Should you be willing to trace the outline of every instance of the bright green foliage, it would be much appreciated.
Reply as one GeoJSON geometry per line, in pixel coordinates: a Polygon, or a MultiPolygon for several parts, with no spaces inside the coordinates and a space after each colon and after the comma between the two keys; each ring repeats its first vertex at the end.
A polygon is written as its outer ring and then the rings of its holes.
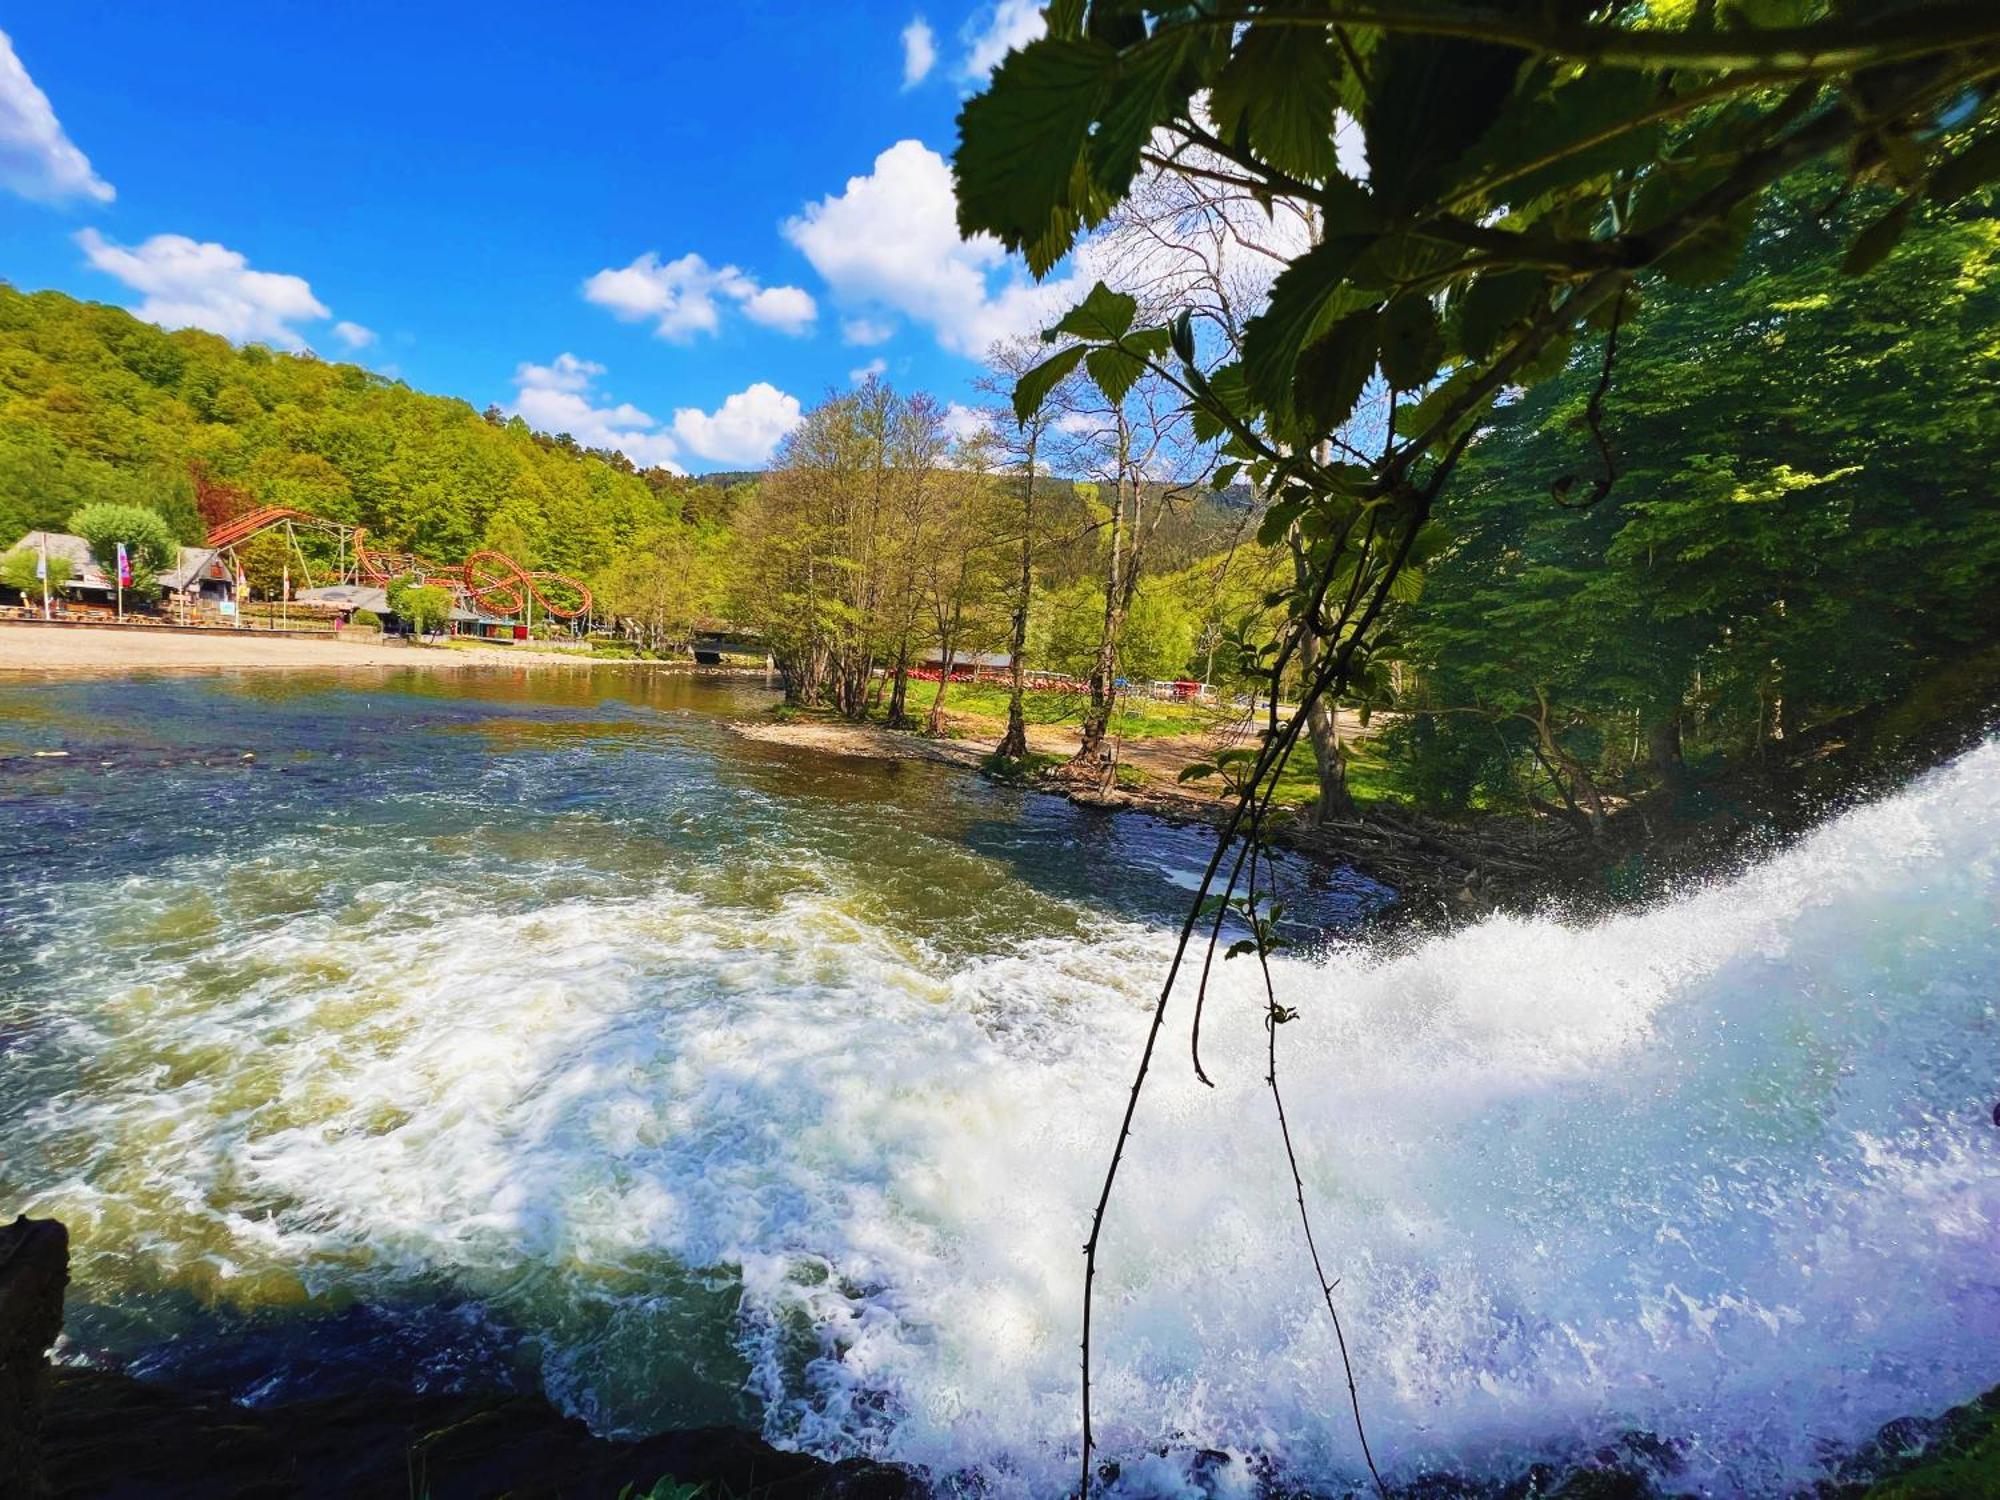
{"type": "Polygon", "coordinates": [[[452,597],[448,591],[437,585],[409,585],[395,592],[391,603],[410,633],[420,637],[435,634],[443,630],[450,617],[452,597]]]}
{"type": "MultiPolygon", "coordinates": [[[[37,574],[40,557],[38,549],[24,547],[13,550],[0,559],[0,582],[34,600],[40,599],[44,581],[37,574]]],[[[47,587],[52,595],[74,577],[74,566],[68,558],[53,554],[47,557],[47,587]]]]}
{"type": "Polygon", "coordinates": [[[126,546],[131,580],[129,588],[140,593],[149,589],[157,574],[178,562],[179,543],[164,516],[145,506],[106,503],[87,506],[70,516],[61,528],[83,539],[107,575],[116,578],[118,545],[126,546]]]}
{"type": "Polygon", "coordinates": [[[165,514],[179,541],[194,543],[203,535],[189,470],[198,463],[209,481],[239,489],[250,504],[288,506],[369,528],[378,547],[416,552],[449,563],[503,535],[522,562],[587,576],[638,535],[673,522],[695,483],[657,470],[639,473],[618,453],[586,452],[566,436],[544,437],[493,410],[484,416],[462,401],[425,395],[359,367],[231,344],[200,331],[165,332],[122,311],[47,292],[27,295],[0,283],[0,546],[36,527],[58,529],[77,506],[101,501],[145,505],[165,514]]]}
{"type": "Polygon", "coordinates": [[[1861,280],[1839,275],[1848,226],[1819,214],[1838,184],[1806,177],[1773,198],[1735,273],[1708,293],[1654,285],[1623,332],[1603,422],[1619,474],[1604,500],[1582,513],[1553,504],[1550,489],[1600,463],[1583,417],[1601,370],[1602,339],[1580,349],[1562,374],[1501,411],[1466,458],[1441,510],[1457,539],[1406,626],[1406,653],[1421,672],[1423,705],[1448,712],[1398,731],[1418,789],[1452,804],[1536,778],[1529,743],[1545,710],[1565,750],[1600,779],[1673,777],[1660,754],[1757,751],[1772,737],[1905,692],[1922,673],[2000,636],[2000,512],[1991,469],[2000,448],[2000,222],[1984,203],[1923,211],[1881,267],[1861,280]]]}
{"type": "Polygon", "coordinates": [[[382,629],[383,622],[379,616],[370,610],[363,608],[355,611],[349,619],[349,625],[356,628],[378,631],[382,629]]]}
{"type": "Polygon", "coordinates": [[[687,640],[697,625],[717,615],[726,583],[719,534],[673,525],[644,534],[594,579],[595,613],[599,618],[618,621],[630,635],[652,650],[687,640]]]}

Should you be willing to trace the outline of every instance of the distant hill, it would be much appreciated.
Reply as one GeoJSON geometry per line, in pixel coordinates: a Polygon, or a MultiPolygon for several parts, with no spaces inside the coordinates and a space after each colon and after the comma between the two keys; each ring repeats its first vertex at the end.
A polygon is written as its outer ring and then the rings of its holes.
{"type": "Polygon", "coordinates": [[[674,521],[695,483],[657,470],[638,473],[622,455],[588,451],[457,399],[428,395],[360,367],[231,343],[198,330],[168,332],[116,308],[49,292],[26,294],[0,281],[0,548],[33,527],[58,529],[81,504],[102,499],[143,503],[164,514],[185,541],[200,538],[203,513],[276,503],[368,527],[387,545],[449,560],[494,545],[537,565],[591,573],[633,534],[674,521]]]}

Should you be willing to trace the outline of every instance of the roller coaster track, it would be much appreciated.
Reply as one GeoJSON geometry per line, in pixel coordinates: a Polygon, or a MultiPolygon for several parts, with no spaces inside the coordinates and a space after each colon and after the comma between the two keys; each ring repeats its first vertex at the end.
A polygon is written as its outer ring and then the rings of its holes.
{"type": "Polygon", "coordinates": [[[368,550],[366,527],[352,527],[286,507],[263,507],[211,529],[206,545],[218,549],[231,548],[279,525],[300,525],[339,534],[350,544],[356,575],[380,586],[408,576],[447,588],[462,605],[492,618],[520,616],[535,602],[547,616],[568,620],[588,614],[594,601],[590,589],[579,579],[552,571],[526,569],[507,554],[491,549],[474,552],[455,568],[438,565],[412,554],[368,550]],[[555,598],[545,591],[552,586],[561,592],[555,598]]]}

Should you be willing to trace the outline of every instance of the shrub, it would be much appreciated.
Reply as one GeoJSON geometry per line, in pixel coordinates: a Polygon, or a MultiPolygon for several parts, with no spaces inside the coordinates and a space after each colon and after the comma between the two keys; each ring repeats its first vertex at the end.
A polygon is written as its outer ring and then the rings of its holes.
{"type": "Polygon", "coordinates": [[[372,611],[365,608],[355,610],[349,620],[349,624],[354,627],[379,631],[383,623],[380,617],[372,611]]]}

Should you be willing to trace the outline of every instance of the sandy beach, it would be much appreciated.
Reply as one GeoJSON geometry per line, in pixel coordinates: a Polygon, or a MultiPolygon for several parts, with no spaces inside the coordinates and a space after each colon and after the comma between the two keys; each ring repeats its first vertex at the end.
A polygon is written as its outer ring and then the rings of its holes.
{"type": "Polygon", "coordinates": [[[393,666],[398,667],[477,669],[533,664],[567,668],[626,664],[573,652],[510,647],[415,647],[400,640],[358,635],[324,639],[263,635],[250,631],[177,632],[116,627],[81,627],[27,623],[0,626],[0,673],[51,673],[159,670],[267,669],[287,670],[393,666]]]}

